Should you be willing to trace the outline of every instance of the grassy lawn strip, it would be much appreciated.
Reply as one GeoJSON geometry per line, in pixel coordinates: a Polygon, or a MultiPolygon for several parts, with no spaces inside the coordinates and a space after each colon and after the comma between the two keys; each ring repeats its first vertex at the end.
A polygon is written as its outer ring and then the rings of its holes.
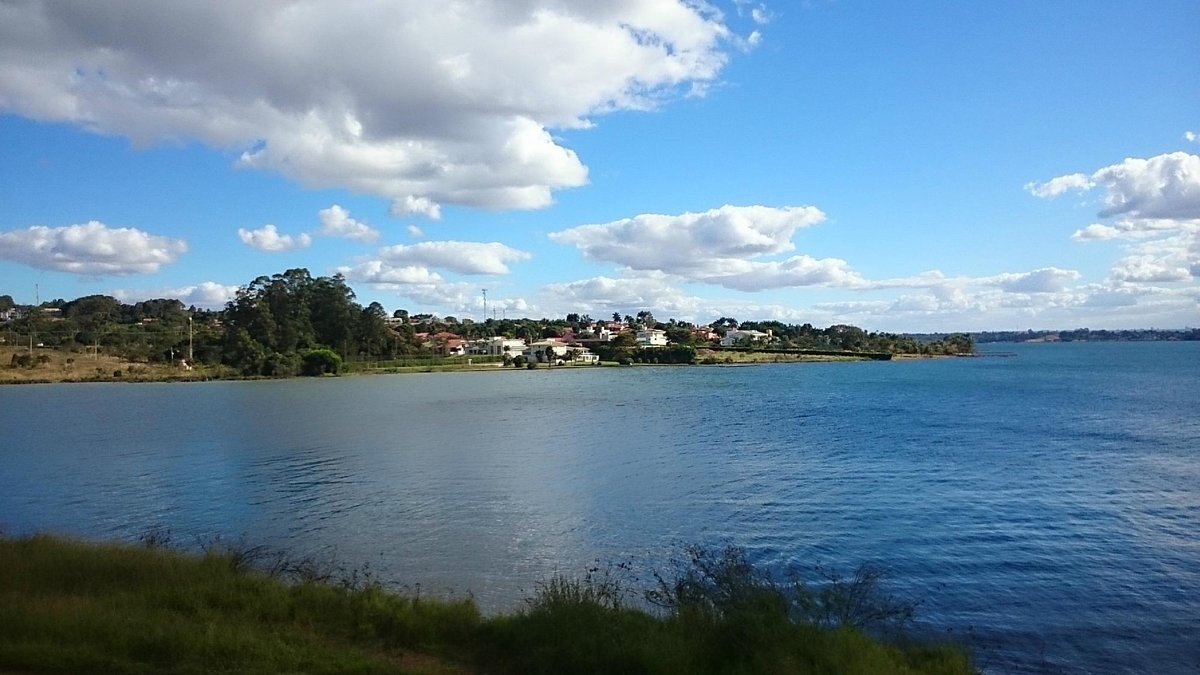
{"type": "Polygon", "coordinates": [[[0,672],[212,673],[217,672],[390,673],[809,673],[876,674],[896,673],[964,675],[972,671],[962,650],[946,647],[903,647],[879,644],[853,628],[829,628],[790,619],[770,590],[754,589],[723,605],[681,604],[660,616],[625,607],[611,587],[564,579],[545,585],[522,612],[484,619],[470,600],[428,600],[392,594],[375,585],[355,586],[324,583],[287,583],[243,568],[235,555],[211,553],[199,557],[163,549],[81,543],[48,536],[0,540],[0,672]]]}

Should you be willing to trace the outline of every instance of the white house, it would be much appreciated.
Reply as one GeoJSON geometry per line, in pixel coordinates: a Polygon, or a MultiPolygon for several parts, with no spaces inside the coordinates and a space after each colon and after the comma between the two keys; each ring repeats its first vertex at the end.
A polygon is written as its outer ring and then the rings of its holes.
{"type": "Polygon", "coordinates": [[[668,342],[665,331],[657,329],[643,329],[638,331],[636,335],[639,346],[666,346],[668,342]]]}
{"type": "Polygon", "coordinates": [[[757,344],[765,342],[771,338],[771,334],[762,332],[755,330],[732,330],[727,332],[720,342],[720,346],[738,346],[748,341],[752,344],[757,344]]]}
{"type": "Polygon", "coordinates": [[[507,338],[500,336],[474,341],[470,349],[472,354],[492,356],[502,356],[506,354],[515,357],[526,352],[527,346],[524,340],[507,338]]]}
{"type": "Polygon", "coordinates": [[[549,339],[529,344],[528,357],[542,363],[550,363],[561,364],[565,363],[588,364],[595,364],[599,362],[599,356],[584,348],[570,345],[555,339],[549,339]]]}
{"type": "Polygon", "coordinates": [[[542,363],[553,363],[565,359],[567,352],[573,348],[565,343],[555,339],[548,339],[535,342],[529,344],[527,357],[533,358],[542,363]]]}

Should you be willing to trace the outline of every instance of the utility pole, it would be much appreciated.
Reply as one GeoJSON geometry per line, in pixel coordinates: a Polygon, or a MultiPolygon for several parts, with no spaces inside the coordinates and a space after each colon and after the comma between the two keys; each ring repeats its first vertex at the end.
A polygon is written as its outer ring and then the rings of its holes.
{"type": "Polygon", "coordinates": [[[188,323],[189,332],[188,365],[192,367],[194,358],[193,355],[193,318],[189,314],[189,325],[188,323]]]}
{"type": "Polygon", "coordinates": [[[34,336],[36,328],[36,321],[35,317],[40,314],[40,289],[39,284],[35,283],[35,303],[33,308],[31,309],[29,319],[30,333],[29,354],[32,362],[34,350],[34,336]]]}
{"type": "Polygon", "coordinates": [[[483,287],[482,291],[483,303],[483,316],[485,323],[487,319],[487,289],[483,287]]]}

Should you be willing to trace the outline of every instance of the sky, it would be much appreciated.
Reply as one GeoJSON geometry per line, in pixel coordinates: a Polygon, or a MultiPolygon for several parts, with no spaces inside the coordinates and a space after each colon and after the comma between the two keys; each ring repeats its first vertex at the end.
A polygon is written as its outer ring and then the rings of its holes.
{"type": "Polygon", "coordinates": [[[256,277],[304,266],[315,276],[343,273],[361,303],[462,318],[635,314],[707,323],[723,317],[906,332],[1200,326],[1200,4],[1192,0],[1135,2],[771,0],[442,0],[78,1],[0,0],[0,291],[21,303],[108,293],[126,302],[176,296],[187,305],[218,307],[256,277]]]}

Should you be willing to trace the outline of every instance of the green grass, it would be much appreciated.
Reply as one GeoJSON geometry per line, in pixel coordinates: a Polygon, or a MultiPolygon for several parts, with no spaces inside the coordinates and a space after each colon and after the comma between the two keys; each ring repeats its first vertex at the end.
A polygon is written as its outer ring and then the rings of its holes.
{"type": "Polygon", "coordinates": [[[660,581],[660,614],[628,607],[629,593],[608,576],[550,580],[520,612],[485,619],[470,600],[429,600],[392,594],[373,584],[285,581],[246,568],[246,558],[227,551],[195,556],[161,548],[88,544],[46,536],[0,541],[0,672],[208,673],[212,672],[395,673],[644,673],[681,674],[822,673],[855,674],[919,673],[958,675],[972,672],[964,652],[950,647],[901,647],[878,643],[851,626],[836,627],[788,614],[788,597],[755,573],[733,580],[743,586],[704,586],[715,577],[701,574],[660,581]]]}

